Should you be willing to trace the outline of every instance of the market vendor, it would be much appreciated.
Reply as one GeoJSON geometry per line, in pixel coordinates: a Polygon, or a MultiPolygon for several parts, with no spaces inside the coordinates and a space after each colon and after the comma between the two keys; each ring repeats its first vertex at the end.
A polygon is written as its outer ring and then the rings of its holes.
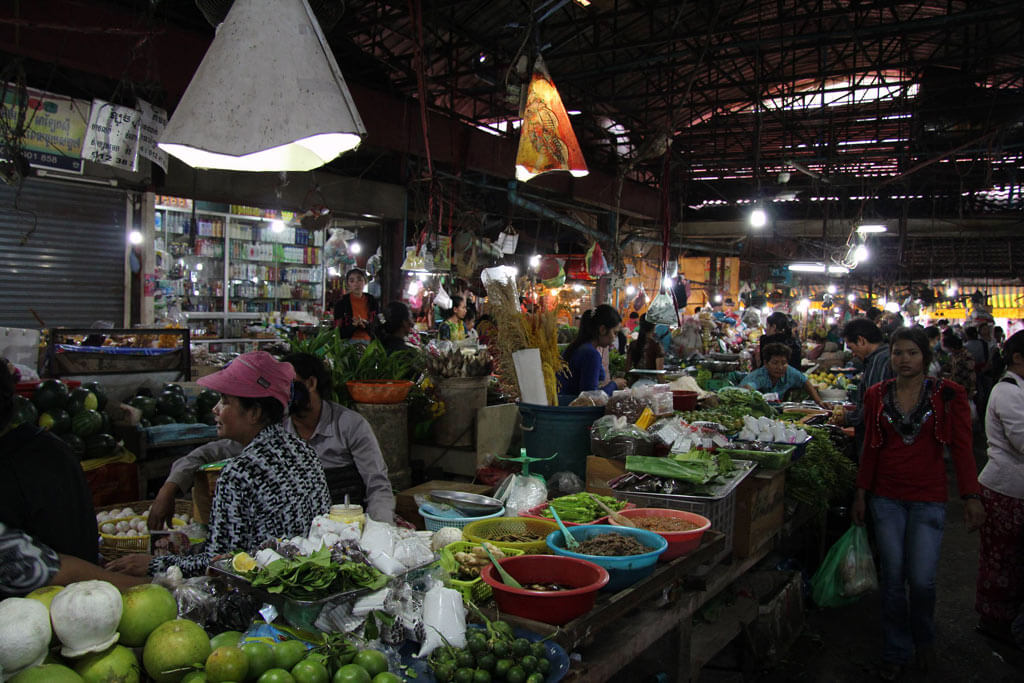
{"type": "MultiPolygon", "coordinates": [[[[332,502],[341,502],[347,494],[351,503],[365,505],[369,516],[377,521],[392,522],[394,515],[395,502],[386,466],[377,440],[368,422],[359,413],[325,398],[333,395],[331,376],[322,361],[309,354],[292,354],[283,359],[294,367],[296,372],[295,395],[282,425],[286,432],[300,436],[317,452],[324,470],[332,502]]],[[[173,463],[169,476],[153,503],[148,521],[151,529],[163,528],[173,515],[174,500],[192,487],[194,474],[201,465],[233,458],[242,451],[242,445],[228,438],[202,445],[173,463]]]]}
{"type": "Polygon", "coordinates": [[[75,556],[57,552],[22,531],[7,526],[0,521],[0,598],[25,596],[37,589],[47,586],[63,586],[81,581],[94,580],[108,581],[122,591],[145,582],[143,578],[130,576],[109,571],[75,556]]]}
{"type": "Polygon", "coordinates": [[[361,269],[353,268],[347,272],[345,278],[348,291],[344,296],[335,303],[333,311],[335,324],[342,339],[368,343],[371,339],[370,331],[378,310],[376,298],[371,295],[363,292],[367,282],[366,274],[361,269]]]}
{"type": "Polygon", "coordinates": [[[627,373],[632,369],[660,370],[664,368],[665,349],[654,337],[655,325],[644,316],[639,319],[637,339],[630,343],[627,350],[625,368],[627,373]]]}
{"type": "Polygon", "coordinates": [[[740,386],[766,393],[775,393],[781,398],[790,390],[796,388],[803,388],[817,405],[826,407],[817,391],[806,375],[792,367],[789,363],[791,351],[785,344],[773,343],[765,346],[762,351],[765,362],[761,367],[747,374],[740,382],[740,386]]]}
{"type": "Polygon", "coordinates": [[[452,307],[445,313],[445,318],[439,325],[439,338],[443,340],[447,340],[455,342],[466,340],[466,332],[464,322],[468,310],[466,300],[456,294],[451,297],[452,303],[452,307]]]}
{"type": "Polygon", "coordinates": [[[625,388],[627,381],[623,378],[617,378],[607,381],[599,348],[606,348],[614,341],[617,330],[621,323],[621,318],[616,310],[608,304],[602,304],[593,309],[586,311],[580,319],[579,327],[576,337],[562,354],[569,368],[558,375],[558,394],[576,395],[583,391],[602,390],[610,396],[614,390],[625,388]]]}
{"type": "Polygon", "coordinates": [[[74,556],[86,562],[96,562],[98,558],[98,533],[91,493],[80,463],[63,440],[33,423],[14,425],[15,385],[13,373],[4,359],[0,359],[0,472],[0,522],[26,533],[58,553],[74,556]]]}
{"type": "Polygon", "coordinates": [[[213,497],[205,552],[194,555],[169,555],[157,557],[141,554],[125,556],[110,563],[109,569],[132,575],[154,574],[177,565],[186,577],[204,574],[211,559],[217,555],[241,550],[253,553],[268,539],[307,534],[314,517],[328,511],[331,503],[323,468],[314,448],[294,434],[287,432],[281,423],[289,402],[295,370],[290,363],[277,361],[268,352],[256,351],[240,355],[223,369],[197,381],[200,385],[221,392],[221,401],[213,408],[219,436],[237,441],[243,446],[241,453],[226,464],[222,470],[213,497]]]}
{"type": "Polygon", "coordinates": [[[761,365],[766,364],[765,348],[768,344],[781,343],[790,350],[789,363],[797,371],[801,371],[802,349],[800,343],[793,335],[789,317],[784,313],[777,311],[769,315],[765,321],[765,334],[759,338],[760,360],[761,365]]]}
{"type": "Polygon", "coordinates": [[[412,348],[406,341],[414,327],[410,311],[407,305],[399,301],[392,301],[387,304],[384,314],[384,321],[380,327],[378,336],[388,355],[395,352],[412,348]]]}

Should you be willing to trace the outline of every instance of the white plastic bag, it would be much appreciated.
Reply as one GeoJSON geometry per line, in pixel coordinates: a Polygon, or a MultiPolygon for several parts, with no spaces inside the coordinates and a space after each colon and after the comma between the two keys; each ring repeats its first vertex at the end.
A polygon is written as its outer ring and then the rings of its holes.
{"type": "Polygon", "coordinates": [[[660,292],[651,303],[645,315],[646,320],[655,324],[659,324],[674,325],[678,323],[678,319],[676,311],[671,298],[666,294],[660,292]]]}
{"type": "Polygon", "coordinates": [[[523,512],[539,505],[547,500],[547,488],[544,481],[534,476],[527,476],[519,474],[513,474],[506,478],[500,486],[496,494],[496,498],[504,503],[505,507],[504,516],[514,517],[523,512]]]}
{"type": "Polygon", "coordinates": [[[443,310],[447,310],[452,308],[452,301],[449,295],[444,288],[443,285],[439,285],[438,290],[434,298],[434,303],[443,310]]]}
{"type": "Polygon", "coordinates": [[[442,584],[437,584],[426,592],[424,597],[423,618],[426,636],[417,656],[421,658],[427,657],[437,648],[446,642],[456,648],[463,648],[466,643],[466,617],[461,595],[458,591],[446,588],[442,584]]]}

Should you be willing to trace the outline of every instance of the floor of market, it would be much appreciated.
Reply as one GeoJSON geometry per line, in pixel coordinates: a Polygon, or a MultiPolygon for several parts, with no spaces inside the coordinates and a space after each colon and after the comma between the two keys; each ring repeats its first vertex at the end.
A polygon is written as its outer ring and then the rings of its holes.
{"type": "MultiPolygon", "coordinates": [[[[978,534],[966,532],[962,505],[953,501],[948,508],[938,579],[938,597],[936,609],[937,644],[937,662],[934,670],[924,672],[910,669],[901,680],[908,681],[1001,683],[1024,680],[1024,652],[1010,645],[995,641],[975,631],[978,617],[974,609],[979,542],[978,534]]],[[[877,597],[865,599],[846,608],[807,611],[805,628],[791,649],[785,661],[773,670],[763,672],[755,679],[760,683],[778,683],[796,681],[847,683],[875,680],[881,644],[879,605],[877,597]]],[[[976,431],[975,457],[980,469],[986,461],[984,437],[976,431]]],[[[957,500],[951,474],[950,500],[957,500]]]]}

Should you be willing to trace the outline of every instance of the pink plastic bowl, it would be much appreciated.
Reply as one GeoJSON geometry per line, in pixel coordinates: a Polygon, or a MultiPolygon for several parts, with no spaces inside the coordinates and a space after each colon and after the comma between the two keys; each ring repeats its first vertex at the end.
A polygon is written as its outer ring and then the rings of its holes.
{"type": "Polygon", "coordinates": [[[495,601],[502,612],[553,625],[562,625],[589,611],[594,605],[598,591],[609,582],[609,574],[604,568],[585,560],[555,555],[523,555],[500,560],[501,566],[514,578],[522,584],[539,583],[554,583],[575,587],[570,590],[545,592],[514,588],[503,583],[493,565],[489,564],[481,569],[481,579],[492,588],[495,601]]]}
{"type": "MultiPolygon", "coordinates": [[[[666,562],[693,551],[700,546],[702,535],[711,527],[711,522],[707,518],[695,513],[680,510],[657,508],[633,508],[618,512],[625,518],[646,517],[662,517],[679,519],[700,525],[699,528],[688,531],[672,532],[653,531],[668,541],[668,549],[659,557],[659,561],[666,562]]],[[[614,519],[609,518],[608,523],[616,525],[614,519]]]]}

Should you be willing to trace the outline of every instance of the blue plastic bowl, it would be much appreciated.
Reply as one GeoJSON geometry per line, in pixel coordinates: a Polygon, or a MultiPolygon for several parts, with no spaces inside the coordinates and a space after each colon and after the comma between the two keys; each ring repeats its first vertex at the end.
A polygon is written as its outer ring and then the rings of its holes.
{"type": "Polygon", "coordinates": [[[582,554],[570,551],[565,548],[565,541],[561,530],[551,532],[546,538],[546,544],[555,554],[589,561],[606,569],[609,574],[609,582],[600,590],[607,591],[616,591],[621,590],[652,574],[659,557],[668,547],[668,542],[663,536],[651,531],[635,528],[601,525],[582,525],[568,529],[576,540],[582,542],[601,534],[618,533],[635,537],[642,544],[654,550],[643,554],[628,556],[599,556],[582,554]]]}

